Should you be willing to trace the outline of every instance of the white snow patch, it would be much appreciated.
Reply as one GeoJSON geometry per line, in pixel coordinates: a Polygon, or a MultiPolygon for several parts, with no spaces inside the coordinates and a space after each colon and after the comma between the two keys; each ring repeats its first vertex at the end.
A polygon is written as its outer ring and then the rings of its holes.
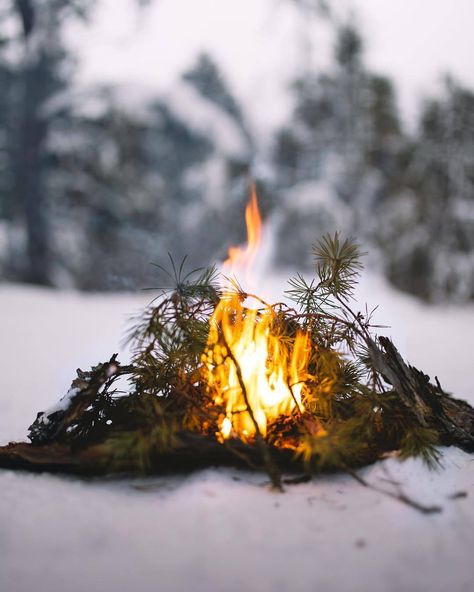
{"type": "Polygon", "coordinates": [[[80,392],[80,389],[71,387],[67,392],[58,402],[51,406],[46,410],[43,413],[38,419],[42,423],[46,425],[50,422],[50,416],[58,412],[67,410],[75,396],[80,392]]]}
{"type": "Polygon", "coordinates": [[[295,185],[287,193],[285,197],[289,209],[298,213],[304,212],[310,214],[315,212],[324,217],[330,218],[335,226],[339,228],[348,228],[349,224],[353,217],[351,210],[337,195],[331,183],[324,179],[301,182],[295,185]]]}
{"type": "Polygon", "coordinates": [[[216,105],[204,97],[188,83],[180,81],[173,86],[170,91],[161,94],[160,98],[170,110],[174,114],[182,121],[187,123],[192,129],[205,137],[211,137],[214,141],[218,152],[228,156],[241,157],[248,156],[246,144],[242,133],[232,118],[216,105]]]}

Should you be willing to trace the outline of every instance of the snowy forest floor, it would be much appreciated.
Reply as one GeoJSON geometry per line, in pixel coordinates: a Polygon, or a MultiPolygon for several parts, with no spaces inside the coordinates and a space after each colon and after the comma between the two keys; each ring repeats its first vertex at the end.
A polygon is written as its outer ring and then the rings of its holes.
{"type": "MultiPolygon", "coordinates": [[[[107,481],[0,471],[0,591],[5,592],[119,591],[200,592],[317,592],[373,592],[472,591],[474,587],[474,503],[474,458],[457,450],[443,450],[443,469],[432,473],[415,460],[401,464],[392,458],[360,472],[369,483],[392,492],[399,488],[418,501],[442,506],[441,514],[424,515],[387,496],[363,487],[349,476],[326,476],[309,483],[288,487],[285,495],[269,492],[265,476],[231,470],[209,470],[187,476],[107,481]]],[[[0,287],[0,443],[26,439],[26,429],[38,412],[56,401],[67,389],[78,366],[85,369],[119,351],[124,362],[127,354],[119,346],[128,318],[149,300],[149,293],[136,296],[88,296],[13,286],[0,287]]],[[[380,333],[392,335],[402,354],[414,365],[439,379],[445,389],[474,403],[473,357],[474,345],[474,308],[428,307],[393,291],[381,280],[369,275],[363,277],[358,296],[361,303],[380,306],[374,320],[392,327],[380,333]]],[[[271,284],[276,294],[284,288],[276,275],[271,284]]]]}

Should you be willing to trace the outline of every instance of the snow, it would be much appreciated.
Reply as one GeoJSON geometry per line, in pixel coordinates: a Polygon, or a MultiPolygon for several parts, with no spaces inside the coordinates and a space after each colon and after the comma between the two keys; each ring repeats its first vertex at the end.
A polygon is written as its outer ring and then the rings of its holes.
{"type": "Polygon", "coordinates": [[[193,131],[206,137],[211,137],[218,151],[229,157],[245,157],[248,150],[241,132],[231,117],[210,101],[204,98],[189,84],[185,82],[178,82],[167,92],[160,97],[178,119],[187,123],[193,131]]]}
{"type": "MultiPolygon", "coordinates": [[[[440,504],[443,513],[424,515],[388,497],[362,486],[346,475],[325,476],[307,484],[288,486],[285,495],[270,492],[264,474],[212,469],[186,476],[127,480],[82,480],[74,478],[0,471],[0,590],[7,592],[83,592],[87,590],[149,592],[219,591],[298,592],[403,592],[470,592],[474,587],[472,552],[474,541],[474,506],[471,499],[474,483],[474,458],[458,450],[444,450],[444,470],[432,473],[415,460],[401,464],[393,458],[362,471],[365,480],[393,492],[397,481],[404,492],[425,504],[440,504]],[[458,492],[466,492],[468,497],[451,498],[458,492]]],[[[4,285],[0,289],[0,360],[0,442],[25,438],[27,428],[38,412],[56,402],[60,393],[67,390],[78,366],[85,369],[118,351],[120,360],[126,360],[126,351],[118,347],[128,319],[149,300],[150,295],[103,296],[75,294],[4,285]]],[[[454,308],[428,307],[392,291],[381,279],[368,275],[360,282],[359,299],[380,306],[375,320],[393,325],[389,331],[410,361],[432,375],[436,373],[444,386],[474,403],[474,386],[471,379],[474,307],[454,308]]],[[[281,292],[281,277],[274,276],[264,283],[267,290],[281,292]]]]}
{"type": "MultiPolygon", "coordinates": [[[[70,27],[69,43],[81,58],[78,79],[80,86],[99,84],[123,84],[148,85],[160,91],[172,85],[179,74],[190,66],[200,51],[208,51],[216,58],[259,131],[267,132],[284,122],[293,103],[285,89],[289,81],[308,63],[319,68],[325,65],[333,40],[327,29],[310,9],[299,14],[289,0],[241,0],[237,2],[224,2],[220,0],[163,0],[152,2],[146,10],[137,11],[135,0],[101,0],[94,12],[91,25],[70,27]]],[[[338,21],[355,20],[366,37],[367,62],[370,68],[395,78],[403,114],[410,124],[414,124],[421,99],[435,90],[442,75],[449,72],[469,86],[474,85],[474,71],[472,67],[472,26],[473,4],[471,0],[458,0],[454,3],[446,0],[331,0],[338,21]]]]}
{"type": "Polygon", "coordinates": [[[44,411],[42,415],[39,417],[39,421],[44,424],[47,425],[50,421],[49,417],[54,414],[60,411],[64,411],[68,409],[71,402],[74,398],[81,390],[77,388],[70,388],[67,392],[58,402],[54,404],[44,411]]]}

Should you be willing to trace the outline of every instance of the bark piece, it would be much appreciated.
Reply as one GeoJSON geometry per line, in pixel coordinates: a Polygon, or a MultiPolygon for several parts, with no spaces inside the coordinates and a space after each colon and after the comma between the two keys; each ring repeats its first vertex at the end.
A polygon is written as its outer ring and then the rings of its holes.
{"type": "Polygon", "coordinates": [[[103,386],[109,381],[122,374],[129,372],[129,368],[120,366],[116,359],[118,354],[114,354],[108,362],[97,365],[91,371],[85,372],[77,369],[77,378],[73,380],[70,388],[60,401],[48,410],[38,413],[36,420],[29,428],[29,438],[33,444],[42,444],[63,439],[67,434],[67,430],[76,423],[82,414],[95,399],[103,386]]]}
{"type": "Polygon", "coordinates": [[[379,337],[380,349],[373,341],[369,348],[374,366],[395,389],[407,408],[407,412],[414,413],[422,425],[435,429],[438,433],[443,444],[454,445],[468,452],[474,452],[474,410],[467,402],[454,398],[443,390],[436,378],[437,385],[433,385],[427,375],[405,362],[391,340],[385,337],[379,337]]]}
{"type": "MultiPolygon", "coordinates": [[[[217,442],[214,438],[190,432],[179,432],[178,437],[178,444],[173,450],[151,454],[145,465],[136,457],[115,456],[107,442],[82,449],[76,449],[67,443],[56,443],[37,445],[26,443],[11,443],[0,448],[0,468],[44,472],[73,474],[87,476],[114,474],[163,474],[200,469],[215,466],[231,466],[241,468],[253,468],[263,470],[261,452],[258,447],[244,443],[239,440],[231,440],[224,444],[217,442]]],[[[272,454],[279,467],[289,472],[302,470],[302,465],[291,450],[272,448],[272,454]]]]}

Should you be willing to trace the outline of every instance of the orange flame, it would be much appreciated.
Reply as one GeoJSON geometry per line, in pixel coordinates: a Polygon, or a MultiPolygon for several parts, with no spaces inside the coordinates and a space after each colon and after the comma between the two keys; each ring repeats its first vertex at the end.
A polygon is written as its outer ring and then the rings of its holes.
{"type": "MultiPolygon", "coordinates": [[[[254,437],[257,429],[262,436],[266,436],[268,424],[280,416],[304,411],[303,400],[304,383],[308,376],[308,365],[311,352],[311,345],[309,335],[299,330],[291,347],[281,337],[276,328],[277,314],[268,304],[259,310],[246,308],[237,293],[223,297],[216,307],[211,320],[211,325],[206,348],[202,358],[204,379],[216,404],[225,406],[225,415],[220,419],[218,436],[222,439],[236,436],[245,440],[254,437]]],[[[245,248],[232,247],[225,265],[233,270],[237,267],[249,270],[254,260],[261,242],[261,222],[255,189],[252,185],[251,197],[246,209],[246,218],[248,241],[245,248]]]]}
{"type": "Polygon", "coordinates": [[[248,278],[253,264],[260,248],[262,236],[262,223],[258,205],[255,183],[251,183],[251,195],[245,211],[245,217],[247,232],[247,243],[245,248],[231,246],[228,251],[228,257],[223,264],[224,268],[229,270],[231,275],[236,272],[244,270],[248,278]]]}

